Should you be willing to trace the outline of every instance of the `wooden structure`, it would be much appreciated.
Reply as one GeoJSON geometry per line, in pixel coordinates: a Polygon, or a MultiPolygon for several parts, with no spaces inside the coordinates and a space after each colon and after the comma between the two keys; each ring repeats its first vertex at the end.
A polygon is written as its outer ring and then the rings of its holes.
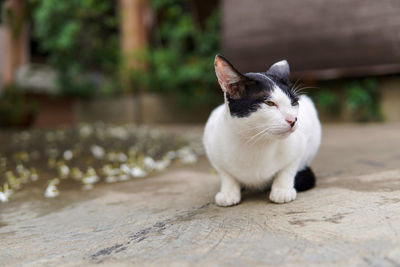
{"type": "Polygon", "coordinates": [[[7,0],[4,6],[5,10],[5,19],[4,17],[5,26],[3,30],[4,46],[4,56],[2,80],[4,85],[8,85],[12,83],[16,69],[28,61],[28,40],[26,20],[26,0],[7,0]]]}
{"type": "Polygon", "coordinates": [[[266,69],[273,62],[283,59],[288,59],[295,76],[324,79],[351,76],[400,73],[400,5],[398,1],[388,0],[334,0],[271,0],[267,1],[259,0],[222,0],[223,14],[223,54],[243,71],[258,71],[266,69]]]}
{"type": "Polygon", "coordinates": [[[147,32],[149,20],[149,6],[147,0],[120,0],[120,8],[121,20],[120,24],[121,32],[121,48],[124,60],[122,78],[124,85],[128,90],[130,86],[129,78],[132,71],[138,68],[145,68],[143,61],[140,60],[146,48],[148,41],[148,32],[147,32]]]}
{"type": "Polygon", "coordinates": [[[148,4],[146,0],[120,0],[121,16],[121,47],[124,54],[128,59],[126,63],[129,68],[133,68],[142,67],[141,63],[135,60],[135,53],[139,52],[144,49],[147,45],[148,35],[147,31],[148,25],[149,10],[148,4]]]}

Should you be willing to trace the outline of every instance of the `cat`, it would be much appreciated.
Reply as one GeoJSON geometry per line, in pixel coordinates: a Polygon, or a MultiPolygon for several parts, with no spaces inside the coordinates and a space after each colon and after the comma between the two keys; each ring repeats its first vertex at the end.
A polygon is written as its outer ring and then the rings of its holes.
{"type": "Polygon", "coordinates": [[[241,202],[241,187],[261,190],[271,185],[269,199],[275,203],[286,203],[296,199],[297,191],[305,191],[315,186],[315,175],[309,166],[318,151],[321,139],[321,127],[316,109],[311,99],[304,95],[298,95],[291,85],[289,80],[290,70],[288,62],[284,60],[275,63],[265,72],[256,72],[243,74],[236,70],[230,62],[221,55],[217,55],[214,62],[217,79],[224,94],[224,103],[212,111],[206,124],[203,136],[203,142],[208,159],[219,175],[221,182],[220,190],[215,197],[216,204],[220,206],[232,206],[241,202]]]}

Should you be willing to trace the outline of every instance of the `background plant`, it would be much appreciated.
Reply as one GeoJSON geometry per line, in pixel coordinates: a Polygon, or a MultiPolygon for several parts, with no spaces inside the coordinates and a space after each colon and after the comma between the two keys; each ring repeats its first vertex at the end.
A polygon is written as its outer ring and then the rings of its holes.
{"type": "Polygon", "coordinates": [[[380,107],[381,97],[378,80],[373,78],[365,78],[367,79],[353,81],[347,84],[345,88],[346,92],[346,105],[349,110],[354,114],[357,120],[362,121],[378,121],[382,120],[382,116],[380,107]]]}
{"type": "Polygon", "coordinates": [[[99,92],[110,91],[110,87],[115,88],[116,86],[119,58],[118,21],[115,1],[91,0],[71,0],[65,1],[43,0],[31,0],[33,11],[32,17],[33,23],[33,37],[37,42],[41,50],[47,54],[49,63],[58,70],[59,78],[59,85],[63,94],[87,97],[99,92]]]}
{"type": "Polygon", "coordinates": [[[5,87],[0,97],[0,127],[26,127],[30,125],[34,116],[38,109],[37,104],[32,101],[27,99],[23,93],[22,89],[14,85],[10,85],[5,87]]]}
{"type": "Polygon", "coordinates": [[[381,121],[383,118],[380,107],[381,99],[381,93],[378,79],[373,77],[367,77],[369,78],[349,79],[341,80],[321,83],[320,89],[313,93],[312,94],[318,106],[334,116],[339,117],[344,113],[348,114],[352,119],[360,122],[373,121],[381,121]]]}
{"type": "Polygon", "coordinates": [[[146,88],[150,91],[177,95],[180,97],[181,103],[190,103],[190,100],[196,99],[195,103],[208,103],[215,102],[218,91],[213,64],[215,54],[219,51],[219,40],[220,34],[219,23],[220,17],[217,9],[213,11],[204,22],[202,27],[195,21],[189,1],[177,0],[156,0],[151,2],[155,20],[155,24],[151,33],[151,38],[149,47],[142,57],[148,68],[144,71],[137,71],[132,73],[133,81],[132,88],[146,88]]]}

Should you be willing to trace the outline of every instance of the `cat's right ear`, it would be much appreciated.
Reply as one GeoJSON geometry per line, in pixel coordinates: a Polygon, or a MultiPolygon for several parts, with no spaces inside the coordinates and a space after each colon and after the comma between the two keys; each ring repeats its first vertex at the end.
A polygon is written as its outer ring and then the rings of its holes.
{"type": "Polygon", "coordinates": [[[215,70],[217,78],[222,90],[229,95],[232,99],[238,99],[245,91],[245,86],[247,78],[234,68],[230,62],[226,59],[220,55],[216,55],[214,64],[215,66],[215,70]]]}

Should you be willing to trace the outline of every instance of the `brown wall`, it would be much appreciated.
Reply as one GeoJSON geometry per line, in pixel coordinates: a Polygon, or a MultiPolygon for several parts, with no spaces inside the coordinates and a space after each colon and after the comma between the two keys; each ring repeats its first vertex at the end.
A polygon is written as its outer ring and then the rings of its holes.
{"type": "Polygon", "coordinates": [[[391,0],[286,0],[223,0],[223,53],[243,71],[263,71],[273,62],[286,58],[289,62],[293,70],[302,74],[314,74],[323,78],[333,78],[337,76],[396,73],[400,71],[400,2],[391,0]]]}

